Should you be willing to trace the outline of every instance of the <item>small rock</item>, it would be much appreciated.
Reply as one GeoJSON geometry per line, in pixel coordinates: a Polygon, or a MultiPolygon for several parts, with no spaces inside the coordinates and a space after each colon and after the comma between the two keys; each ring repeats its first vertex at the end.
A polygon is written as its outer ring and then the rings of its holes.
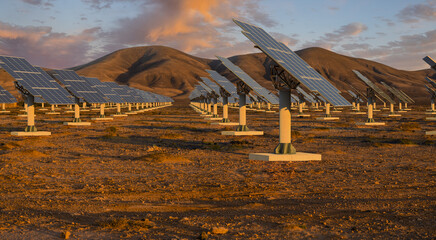
{"type": "Polygon", "coordinates": [[[213,227],[212,229],[212,233],[215,234],[224,234],[228,232],[228,229],[223,227],[213,227]]]}
{"type": "Polygon", "coordinates": [[[70,231],[66,231],[61,234],[62,236],[62,238],[67,239],[69,239],[71,235],[71,232],[70,231]]]}

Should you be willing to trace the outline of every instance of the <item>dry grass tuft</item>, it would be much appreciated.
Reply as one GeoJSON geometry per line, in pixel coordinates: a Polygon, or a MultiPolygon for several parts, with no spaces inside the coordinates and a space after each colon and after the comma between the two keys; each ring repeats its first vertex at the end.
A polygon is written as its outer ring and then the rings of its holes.
{"type": "Polygon", "coordinates": [[[149,229],[155,226],[155,223],[147,219],[137,220],[132,220],[125,218],[118,218],[114,219],[109,219],[98,223],[99,226],[104,228],[106,229],[121,230],[140,231],[144,231],[149,229]]]}

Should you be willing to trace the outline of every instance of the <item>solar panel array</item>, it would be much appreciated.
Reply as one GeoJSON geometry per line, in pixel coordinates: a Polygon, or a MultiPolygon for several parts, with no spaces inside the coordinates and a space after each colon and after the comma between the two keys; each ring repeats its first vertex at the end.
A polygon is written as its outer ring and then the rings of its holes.
{"type": "Polygon", "coordinates": [[[214,91],[202,82],[199,82],[199,85],[206,91],[208,92],[206,93],[212,94],[213,92],[214,91]]]}
{"type": "Polygon", "coordinates": [[[241,80],[247,85],[258,95],[264,98],[264,99],[272,104],[277,104],[280,102],[279,101],[278,97],[263,87],[254,80],[240,68],[234,64],[229,60],[228,59],[223,57],[217,56],[218,59],[232,72],[241,80]]]}
{"type": "Polygon", "coordinates": [[[213,82],[208,78],[204,77],[200,77],[204,83],[205,84],[215,92],[215,94],[219,95],[220,93],[220,88],[217,84],[213,82]]]}
{"type": "Polygon", "coordinates": [[[432,67],[430,68],[436,69],[436,63],[431,57],[427,56],[423,58],[424,61],[432,67]]]}
{"type": "Polygon", "coordinates": [[[297,91],[303,95],[306,100],[312,103],[315,103],[316,102],[314,98],[304,91],[301,87],[297,87],[297,91]]]}
{"type": "Polygon", "coordinates": [[[106,84],[100,81],[99,79],[90,77],[82,77],[82,79],[83,79],[89,83],[92,87],[92,88],[96,89],[108,99],[108,102],[115,103],[124,103],[125,101],[110,87],[106,84]]]}
{"type": "Polygon", "coordinates": [[[427,82],[431,84],[435,89],[436,87],[436,81],[433,80],[427,77],[426,78],[427,82]]]}
{"type": "Polygon", "coordinates": [[[16,81],[17,86],[21,87],[21,91],[26,91],[30,94],[36,98],[38,97],[45,102],[52,104],[73,104],[74,102],[70,94],[64,89],[52,78],[40,68],[34,67],[23,58],[3,56],[0,56],[0,66],[13,77],[16,81]]]}
{"type": "Polygon", "coordinates": [[[408,101],[410,100],[403,96],[396,88],[390,86],[384,82],[381,82],[382,85],[390,92],[401,101],[405,103],[412,103],[408,101]]]}
{"type": "Polygon", "coordinates": [[[356,94],[350,90],[348,90],[348,93],[355,99],[360,102],[362,102],[364,101],[360,98],[362,97],[360,97],[356,94]]]}
{"type": "Polygon", "coordinates": [[[62,83],[65,87],[69,91],[76,97],[85,101],[89,103],[107,103],[108,101],[103,94],[102,94],[84,79],[72,70],[53,70],[53,76],[62,83]]]}
{"type": "Polygon", "coordinates": [[[0,103],[16,103],[17,101],[15,97],[9,92],[2,87],[0,85],[0,103]]]}
{"type": "Polygon", "coordinates": [[[129,93],[128,89],[125,88],[121,86],[114,82],[103,82],[110,87],[123,99],[125,103],[133,103],[137,100],[129,93]]]}
{"type": "Polygon", "coordinates": [[[376,85],[364,76],[359,72],[355,70],[352,70],[366,85],[372,89],[380,96],[392,104],[395,104],[395,101],[391,98],[376,85]]]}
{"type": "Polygon", "coordinates": [[[340,95],[340,91],[324,78],[314,69],[296,54],[285,45],[282,43],[278,42],[265,31],[261,28],[253,25],[236,20],[233,21],[245,31],[241,32],[267,55],[303,85],[311,91],[318,93],[334,106],[349,106],[351,105],[345,98],[340,95]]]}

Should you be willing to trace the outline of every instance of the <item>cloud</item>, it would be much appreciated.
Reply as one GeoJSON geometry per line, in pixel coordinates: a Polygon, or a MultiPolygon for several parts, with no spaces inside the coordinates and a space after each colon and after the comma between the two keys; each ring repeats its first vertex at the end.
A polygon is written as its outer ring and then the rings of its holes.
{"type": "Polygon", "coordinates": [[[139,45],[166,45],[192,54],[195,53],[201,56],[210,49],[225,49],[229,48],[229,44],[240,42],[232,34],[238,35],[239,30],[231,21],[232,17],[245,20],[255,23],[259,23],[266,26],[273,26],[277,24],[266,14],[259,11],[259,1],[235,0],[168,0],[164,1],[158,0],[147,0],[142,12],[137,17],[120,19],[116,24],[116,28],[106,34],[107,39],[111,39],[110,46],[118,48],[139,45]]]}
{"type": "Polygon", "coordinates": [[[397,15],[397,16],[402,22],[409,23],[415,23],[419,22],[423,20],[432,21],[436,21],[436,0],[430,0],[425,3],[410,5],[400,11],[397,15]]]}
{"type": "Polygon", "coordinates": [[[45,0],[47,1],[41,0],[21,0],[21,1],[26,3],[29,4],[37,6],[51,7],[53,6],[52,2],[55,0],[45,0]]]}
{"type": "Polygon", "coordinates": [[[348,44],[342,45],[342,48],[352,54],[353,56],[365,58],[381,62],[390,66],[393,66],[400,69],[414,70],[428,68],[421,59],[427,55],[431,55],[436,56],[436,30],[432,30],[421,34],[405,35],[401,36],[399,40],[389,42],[385,45],[376,47],[371,47],[367,44],[348,44]]]}
{"type": "Polygon", "coordinates": [[[360,34],[368,29],[368,27],[361,23],[356,22],[341,26],[340,28],[330,33],[327,33],[322,36],[318,39],[314,41],[303,44],[303,47],[313,47],[313,46],[326,48],[327,49],[331,49],[338,45],[342,41],[360,35],[360,34]]]}
{"type": "Polygon", "coordinates": [[[76,35],[70,35],[63,33],[53,32],[51,27],[18,26],[0,22],[0,54],[19,56],[25,57],[29,62],[46,67],[56,68],[60,68],[68,66],[72,66],[83,63],[92,59],[89,55],[91,48],[91,43],[95,41],[100,30],[99,28],[93,28],[87,29],[76,35]]]}

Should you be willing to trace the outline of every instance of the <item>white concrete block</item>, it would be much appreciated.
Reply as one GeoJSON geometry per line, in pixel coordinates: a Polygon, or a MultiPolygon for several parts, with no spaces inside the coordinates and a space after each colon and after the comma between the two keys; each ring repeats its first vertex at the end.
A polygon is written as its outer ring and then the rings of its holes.
{"type": "Polygon", "coordinates": [[[262,135],[265,133],[262,131],[222,131],[221,134],[223,135],[240,136],[249,136],[262,135]]]}
{"type": "Polygon", "coordinates": [[[300,152],[295,153],[297,154],[284,154],[264,153],[251,153],[249,154],[249,158],[250,160],[271,161],[321,161],[321,154],[316,154],[300,152]]]}
{"type": "Polygon", "coordinates": [[[25,131],[21,132],[11,132],[11,135],[18,136],[50,136],[51,134],[51,132],[45,131],[28,132],[23,132],[25,131]]]}

